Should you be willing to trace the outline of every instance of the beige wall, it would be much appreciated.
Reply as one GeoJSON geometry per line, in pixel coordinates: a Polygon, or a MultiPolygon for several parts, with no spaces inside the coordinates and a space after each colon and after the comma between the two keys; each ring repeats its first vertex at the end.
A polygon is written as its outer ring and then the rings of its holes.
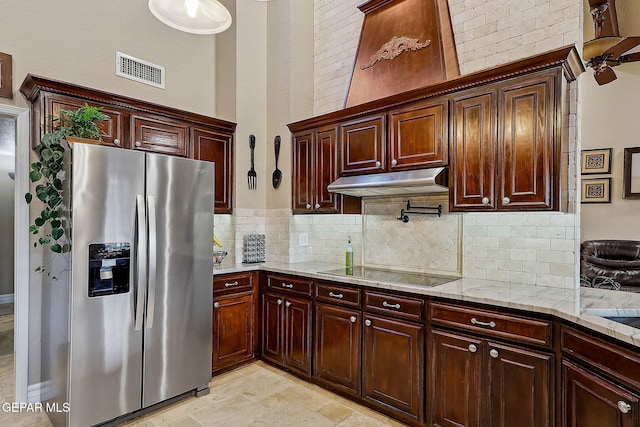
{"type": "Polygon", "coordinates": [[[14,275],[14,254],[12,249],[14,244],[14,195],[15,181],[10,178],[8,172],[15,172],[15,122],[13,118],[0,115],[0,235],[2,235],[2,247],[0,259],[0,296],[14,293],[13,287],[14,275]]]}
{"type": "Polygon", "coordinates": [[[606,239],[619,239],[640,240],[640,225],[638,221],[640,213],[640,200],[622,199],[624,147],[640,147],[640,121],[637,116],[640,109],[640,64],[625,64],[615,68],[618,79],[604,86],[597,86],[590,71],[580,77],[584,100],[582,108],[582,149],[612,148],[612,165],[611,174],[595,175],[583,175],[583,179],[602,177],[612,177],[611,204],[581,204],[581,240],[606,239]]]}
{"type": "Polygon", "coordinates": [[[0,102],[26,107],[27,103],[18,90],[27,73],[65,81],[208,115],[215,115],[214,64],[215,36],[197,36],[174,30],[155,19],[148,10],[146,1],[112,0],[107,3],[81,0],[69,0],[61,2],[42,0],[3,1],[0,16],[0,27],[3,35],[0,39],[0,51],[13,55],[13,101],[0,98],[0,102]],[[160,89],[115,76],[115,50],[166,67],[166,89],[160,89]]]}

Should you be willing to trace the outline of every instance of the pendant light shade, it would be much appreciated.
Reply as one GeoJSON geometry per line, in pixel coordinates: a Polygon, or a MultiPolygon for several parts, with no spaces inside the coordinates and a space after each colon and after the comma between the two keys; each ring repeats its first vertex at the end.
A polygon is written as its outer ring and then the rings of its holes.
{"type": "Polygon", "coordinates": [[[214,34],[219,33],[228,29],[232,21],[231,13],[220,3],[216,0],[149,0],[148,6],[152,14],[163,23],[178,30],[195,34],[214,34]]]}

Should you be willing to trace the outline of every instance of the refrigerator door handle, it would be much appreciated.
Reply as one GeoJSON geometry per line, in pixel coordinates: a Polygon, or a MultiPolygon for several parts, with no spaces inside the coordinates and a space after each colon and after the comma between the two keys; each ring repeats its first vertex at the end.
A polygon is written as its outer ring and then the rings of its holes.
{"type": "Polygon", "coordinates": [[[143,329],[144,303],[145,298],[146,278],[147,250],[146,245],[147,243],[144,195],[136,195],[136,210],[137,240],[136,244],[137,278],[135,284],[136,288],[135,311],[135,325],[134,330],[139,331],[143,329]]]}
{"type": "Polygon", "coordinates": [[[149,329],[153,327],[155,301],[156,285],[157,250],[157,229],[156,206],[156,199],[154,195],[147,195],[147,202],[148,224],[148,252],[149,256],[148,271],[148,293],[145,328],[149,329]]]}

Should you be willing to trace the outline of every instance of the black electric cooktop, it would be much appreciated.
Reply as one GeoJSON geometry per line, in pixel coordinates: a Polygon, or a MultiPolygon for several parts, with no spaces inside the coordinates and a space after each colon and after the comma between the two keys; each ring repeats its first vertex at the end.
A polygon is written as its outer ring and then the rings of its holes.
{"type": "Polygon", "coordinates": [[[360,266],[356,266],[352,268],[345,268],[318,272],[324,274],[373,280],[380,282],[385,282],[415,285],[429,287],[437,286],[458,279],[457,277],[429,275],[429,274],[414,273],[399,271],[386,270],[360,266]]]}

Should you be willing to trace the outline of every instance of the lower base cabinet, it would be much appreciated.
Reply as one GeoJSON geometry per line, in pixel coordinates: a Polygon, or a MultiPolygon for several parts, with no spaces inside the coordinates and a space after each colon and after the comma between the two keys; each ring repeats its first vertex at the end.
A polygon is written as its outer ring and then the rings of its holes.
{"type": "Polygon", "coordinates": [[[414,423],[423,421],[424,417],[424,326],[416,323],[365,313],[363,318],[364,322],[363,332],[362,393],[364,400],[378,407],[384,412],[394,413],[400,419],[414,423]]]}
{"type": "Polygon", "coordinates": [[[636,394],[622,388],[614,383],[584,369],[564,359],[562,363],[563,379],[563,402],[564,408],[563,427],[640,427],[640,397],[636,394]]]}
{"type": "Polygon", "coordinates": [[[554,356],[549,353],[528,349],[447,331],[431,329],[431,358],[432,388],[430,392],[434,426],[449,427],[510,427],[549,427],[554,425],[553,396],[554,356]]]}
{"type": "Polygon", "coordinates": [[[253,291],[240,294],[234,294],[214,298],[213,319],[213,345],[212,372],[217,372],[226,368],[240,364],[254,358],[254,314],[253,291]]]}

